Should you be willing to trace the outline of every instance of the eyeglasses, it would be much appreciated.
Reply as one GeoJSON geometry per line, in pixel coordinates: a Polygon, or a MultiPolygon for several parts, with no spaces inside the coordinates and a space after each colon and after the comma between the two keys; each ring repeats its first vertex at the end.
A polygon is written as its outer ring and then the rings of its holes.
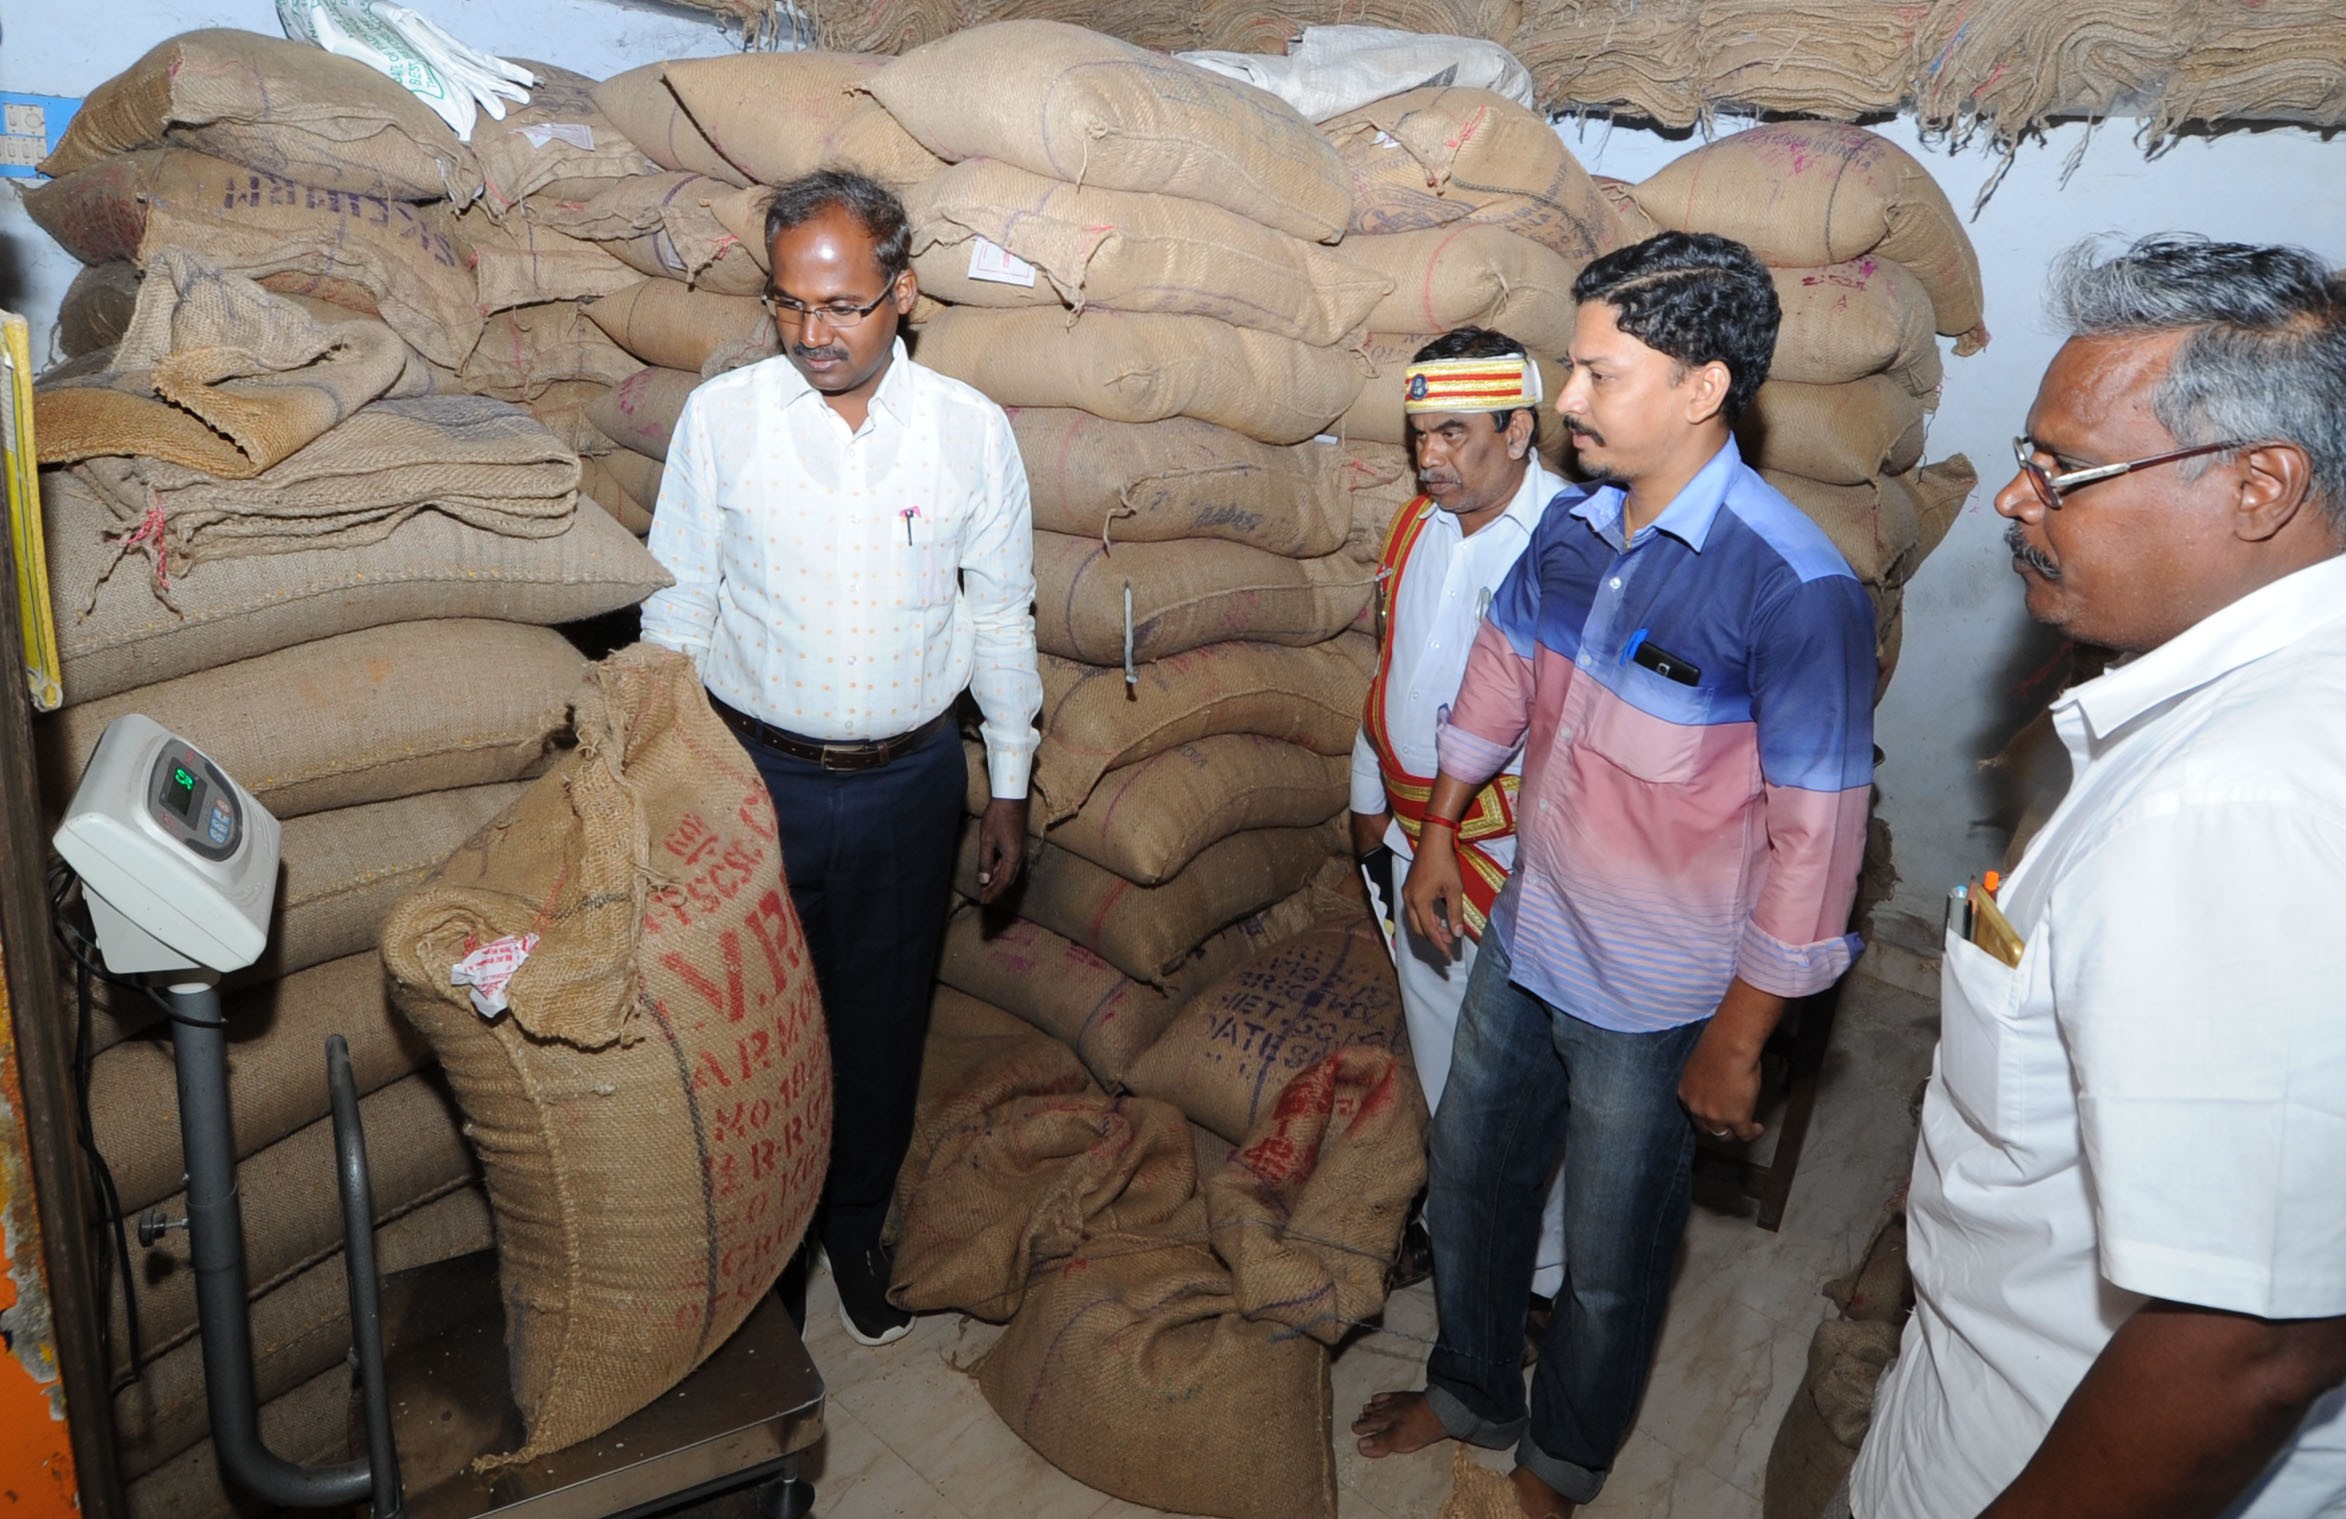
{"type": "Polygon", "coordinates": [[[2027,478],[2041,503],[2049,509],[2060,510],[2064,493],[2087,484],[2135,471],[2207,454],[2249,447],[2249,443],[2230,441],[2206,444],[2132,460],[2062,472],[2052,471],[2037,462],[2036,455],[2044,451],[2025,434],[2012,440],[2021,472],[2027,478]]]}
{"type": "Polygon", "coordinates": [[[819,317],[825,325],[834,329],[848,329],[860,324],[894,294],[893,285],[867,304],[857,306],[845,301],[811,307],[792,298],[769,290],[761,292],[760,299],[770,317],[780,324],[799,328],[809,317],[819,317]]]}

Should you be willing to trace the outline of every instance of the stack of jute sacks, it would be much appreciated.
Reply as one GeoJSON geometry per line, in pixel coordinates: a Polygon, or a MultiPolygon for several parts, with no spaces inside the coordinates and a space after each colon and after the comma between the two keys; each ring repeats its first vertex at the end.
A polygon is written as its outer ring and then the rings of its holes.
{"type": "Polygon", "coordinates": [[[1903,588],[1950,528],[1978,478],[1962,454],[1924,464],[1927,415],[1936,406],[1943,365],[1934,334],[1950,337],[1960,358],[1988,342],[1977,256],[1944,193],[1921,164],[1891,142],[1863,129],[1831,123],[1785,122],[1757,126],[1689,152],[1636,186],[1608,186],[1640,237],[1660,227],[1715,232],[1744,242],[1772,270],[1784,314],[1770,377],[1738,431],[1747,459],[1828,532],[1874,600],[1880,670],[1877,700],[1895,671],[1901,639],[1903,588]]]}
{"type": "MultiPolygon", "coordinates": [[[[42,170],[54,179],[26,193],[28,214],[86,267],[59,311],[58,337],[67,354],[86,357],[115,343],[128,320],[140,275],[165,248],[195,249],[226,271],[387,326],[414,356],[406,388],[431,395],[489,395],[528,408],[573,453],[603,454],[616,446],[585,418],[586,409],[644,366],[585,319],[581,303],[634,286],[643,276],[608,249],[531,215],[530,200],[586,201],[653,168],[594,105],[592,80],[540,63],[531,102],[479,127],[468,145],[403,88],[363,65],[296,42],[220,28],[172,37],[93,92],[42,170]]],[[[641,534],[649,520],[612,473],[595,466],[583,493],[641,534]]]]}
{"type": "MultiPolygon", "coordinates": [[[[170,43],[94,94],[50,166],[62,177],[28,197],[36,218],[102,271],[61,323],[88,351],[40,380],[35,412],[49,469],[41,481],[67,706],[36,727],[45,805],[61,809],[108,720],[140,711],[200,746],[284,821],[282,881],[263,959],[227,983],[233,1107],[265,1435],[290,1457],[339,1452],[347,1426],[346,1303],[322,1053],[328,1032],[349,1040],[370,1144],[384,1269],[398,1270],[486,1247],[491,1231],[472,1156],[426,1045],[392,1015],[374,942],[392,903],[515,797],[555,751],[586,661],[554,627],[634,604],[666,579],[639,544],[600,511],[579,509],[576,454],[524,411],[450,382],[482,320],[440,196],[480,179],[479,161],[409,97],[363,67],[270,39],[215,32],[170,43]]],[[[114,1287],[112,1350],[126,1383],[113,1410],[133,1513],[181,1515],[227,1510],[209,1444],[185,1234],[173,1232],[114,1287]]],[[[89,1036],[92,1127],[124,1212],[184,1213],[173,1066],[158,1010],[135,992],[96,983],[89,1036]]]]}

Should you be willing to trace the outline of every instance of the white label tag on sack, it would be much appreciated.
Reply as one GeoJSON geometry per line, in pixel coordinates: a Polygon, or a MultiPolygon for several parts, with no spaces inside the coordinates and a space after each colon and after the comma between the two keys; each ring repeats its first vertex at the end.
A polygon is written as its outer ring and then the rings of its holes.
{"type": "Polygon", "coordinates": [[[584,151],[593,151],[595,146],[592,126],[584,123],[554,123],[527,126],[518,129],[535,149],[544,150],[550,142],[558,140],[584,151]]]}
{"type": "Polygon", "coordinates": [[[486,1020],[493,1020],[508,1011],[506,992],[508,983],[540,941],[536,933],[505,937],[475,947],[451,968],[451,985],[467,985],[474,1009],[486,1020]]]}
{"type": "Polygon", "coordinates": [[[973,242],[967,276],[973,279],[1033,288],[1038,280],[1036,267],[987,239],[977,238],[973,242]]]}

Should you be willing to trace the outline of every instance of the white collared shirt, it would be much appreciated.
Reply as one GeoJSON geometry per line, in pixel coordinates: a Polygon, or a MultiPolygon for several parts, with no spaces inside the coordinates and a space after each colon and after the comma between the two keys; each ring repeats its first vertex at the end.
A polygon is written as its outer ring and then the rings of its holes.
{"type": "MultiPolygon", "coordinates": [[[[2017,970],[1949,934],[1943,971],[1942,1036],[1926,1096],[1909,1200],[1909,1249],[1918,1302],[1852,1477],[1858,1519],[1971,1519],[2019,1473],[2110,1336],[2150,1297],[2276,1319],[2346,1316],[2346,669],[2346,557],[2264,586],[2159,647],[2062,696],[2053,711],[2077,777],[1998,899],[2027,945],[2017,970]]],[[[2346,1514],[2346,1390],[2319,1400],[2291,1443],[2230,1513],[2267,1519],[2346,1514]]]]}
{"type": "Polygon", "coordinates": [[[944,712],[967,686],[980,706],[992,796],[1025,798],[1041,700],[1034,631],[1031,515],[1027,480],[1005,413],[974,388],[911,362],[900,339],[861,428],[852,429],[782,356],[708,380],[689,396],[676,427],[647,546],[677,582],[644,602],[642,637],[693,657],[710,692],[738,710],[801,735],[832,741],[879,740],[912,730],[944,712]]]}
{"type": "MultiPolygon", "coordinates": [[[[1545,468],[1535,452],[1530,456],[1524,478],[1502,513],[1471,535],[1463,534],[1457,516],[1429,502],[1420,511],[1428,520],[1413,548],[1388,613],[1393,634],[1392,659],[1385,690],[1387,730],[1398,760],[1411,774],[1433,778],[1438,768],[1435,737],[1445,710],[1455,699],[1478,627],[1497,587],[1525,550],[1547,506],[1566,484],[1545,468]]],[[[1367,815],[1389,810],[1378,758],[1364,731],[1357,735],[1352,763],[1351,808],[1367,815]]],[[[1511,866],[1517,840],[1511,835],[1482,842],[1500,866],[1511,866]]],[[[1397,820],[1389,826],[1385,842],[1405,859],[1413,854],[1397,820]]],[[[1507,773],[1521,774],[1520,753],[1508,764],[1507,773]]]]}

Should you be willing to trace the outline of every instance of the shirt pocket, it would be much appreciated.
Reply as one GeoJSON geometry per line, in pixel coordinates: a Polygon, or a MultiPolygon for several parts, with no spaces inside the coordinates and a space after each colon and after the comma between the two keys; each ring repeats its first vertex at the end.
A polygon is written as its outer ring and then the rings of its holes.
{"type": "Polygon", "coordinates": [[[2027,952],[2020,967],[2012,967],[1949,929],[1943,946],[1939,1070],[1949,1098],[1979,1132],[2006,1145],[2025,1139],[2026,1074],[2041,1042],[2058,1043],[2058,1033],[2048,1016],[2043,1029],[2032,1029],[2025,1015],[2028,973],[2034,970],[2027,952]]]}
{"type": "MultiPolygon", "coordinates": [[[[1623,691],[1598,690],[1580,735],[1581,745],[1634,778],[1657,784],[1680,784],[1693,780],[1700,769],[1703,727],[1709,711],[1710,693],[1683,687],[1636,666],[1628,666],[1623,691]],[[1669,687],[1667,706],[1674,716],[1662,717],[1639,706],[1629,698],[1645,680],[1669,687]]],[[[1578,678],[1594,682],[1594,676],[1583,670],[1578,678]]]]}
{"type": "Polygon", "coordinates": [[[892,551],[903,554],[905,599],[909,605],[926,609],[950,603],[957,594],[960,556],[960,534],[952,519],[937,508],[909,507],[897,512],[892,551]]]}

